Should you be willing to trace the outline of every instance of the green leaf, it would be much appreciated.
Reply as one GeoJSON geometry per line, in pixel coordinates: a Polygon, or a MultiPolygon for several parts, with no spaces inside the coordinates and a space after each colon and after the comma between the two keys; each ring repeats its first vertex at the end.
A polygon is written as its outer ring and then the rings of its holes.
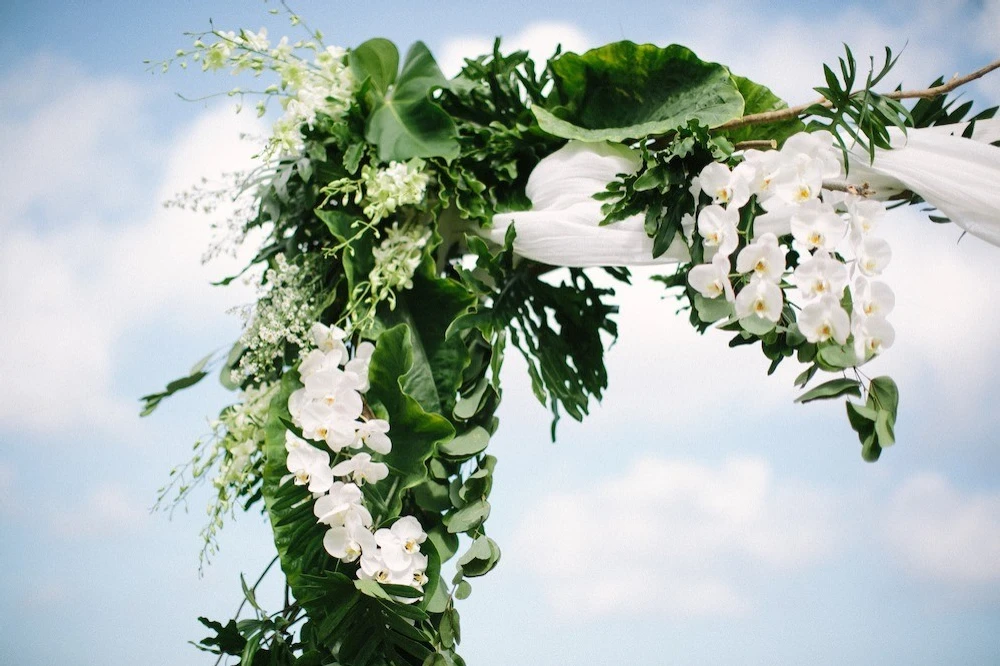
{"type": "Polygon", "coordinates": [[[699,293],[695,293],[694,298],[694,304],[699,320],[705,323],[712,323],[729,317],[733,312],[733,305],[722,296],[715,298],[709,299],[699,293]]]}
{"type": "Polygon", "coordinates": [[[855,352],[853,345],[829,345],[819,349],[816,360],[824,370],[835,371],[857,366],[860,362],[855,352]]]}
{"type": "Polygon", "coordinates": [[[476,303],[475,297],[461,284],[453,280],[435,276],[433,267],[427,260],[413,280],[413,287],[400,295],[400,300],[406,308],[430,368],[442,414],[449,414],[454,407],[457,394],[462,382],[462,373],[470,362],[469,349],[458,334],[447,335],[451,322],[476,303]]]}
{"type": "MultiPolygon", "coordinates": [[[[398,479],[398,491],[417,485],[427,477],[426,461],[432,455],[436,445],[451,438],[455,434],[452,426],[442,415],[425,411],[415,399],[404,391],[407,377],[413,366],[413,351],[410,329],[404,323],[383,331],[379,337],[369,365],[370,388],[367,394],[368,402],[377,413],[382,413],[391,425],[392,451],[382,458],[398,479]]],[[[393,514],[398,513],[399,495],[397,491],[393,514]]],[[[387,485],[390,480],[386,479],[379,486],[387,485]]]]}
{"type": "Polygon", "coordinates": [[[807,403],[815,400],[835,398],[844,395],[853,395],[859,397],[861,396],[861,385],[857,380],[846,378],[838,378],[819,385],[795,399],[796,403],[807,403]]]}
{"type": "Polygon", "coordinates": [[[467,599],[471,595],[472,587],[468,581],[462,580],[457,585],[454,595],[456,599],[461,600],[467,599]]]}
{"type": "Polygon", "coordinates": [[[894,427],[895,418],[893,414],[887,411],[879,410],[877,416],[875,423],[875,431],[880,447],[887,447],[895,444],[894,427]]]}
{"type": "MultiPolygon", "coordinates": [[[[805,124],[796,118],[776,123],[771,123],[760,125],[751,125],[719,133],[734,143],[742,141],[758,139],[773,139],[780,145],[785,139],[794,134],[805,130],[805,124]]],[[[748,115],[774,111],[787,108],[787,103],[776,95],[768,88],[749,79],[733,74],[732,78],[744,100],[745,104],[743,114],[748,115]]]]}
{"type": "Polygon", "coordinates": [[[874,398],[878,409],[887,411],[895,415],[898,409],[899,395],[898,388],[894,381],[889,377],[885,376],[881,376],[872,380],[869,389],[871,394],[874,398]]]}
{"type": "Polygon", "coordinates": [[[749,333],[758,336],[762,336],[772,331],[776,326],[775,322],[765,319],[756,315],[750,315],[739,320],[741,328],[749,333]]]}
{"type": "Polygon", "coordinates": [[[428,48],[421,42],[415,42],[408,52],[402,70],[389,91],[376,102],[366,124],[365,139],[377,147],[378,158],[383,162],[408,160],[412,158],[442,157],[448,160],[458,157],[459,149],[456,126],[451,116],[429,97],[433,90],[447,84],[428,48]]]}
{"type": "Polygon", "coordinates": [[[704,62],[684,46],[674,45],[666,47],[622,41],[591,50],[582,55],[565,53],[551,64],[557,95],[562,104],[561,116],[551,109],[534,106],[532,111],[544,131],[558,137],[588,141],[620,141],[667,133],[695,120],[706,127],[715,127],[743,115],[744,102],[727,69],[719,64],[704,62]]]}
{"type": "Polygon", "coordinates": [[[489,432],[480,426],[476,426],[451,440],[443,444],[439,448],[439,452],[443,455],[450,458],[467,459],[485,450],[489,442],[490,437],[489,432]]]}
{"type": "Polygon", "coordinates": [[[490,504],[484,499],[480,499],[465,506],[452,514],[447,524],[449,532],[454,534],[471,531],[479,527],[488,517],[490,513],[490,504]]]}
{"type": "Polygon", "coordinates": [[[151,394],[141,397],[140,401],[144,404],[139,416],[144,417],[152,413],[158,406],[161,401],[177,392],[190,387],[198,383],[208,374],[205,369],[214,354],[210,354],[194,365],[187,376],[171,381],[162,392],[151,394]]]}
{"type": "Polygon", "coordinates": [[[453,608],[446,611],[442,616],[439,627],[441,642],[443,647],[450,649],[460,642],[460,628],[458,612],[453,608]]]}
{"type": "Polygon", "coordinates": [[[484,575],[493,569],[499,561],[501,554],[499,547],[492,539],[484,535],[476,538],[470,548],[457,562],[457,567],[461,575],[471,577],[476,577],[484,575]]]}
{"type": "Polygon", "coordinates": [[[374,38],[365,42],[351,51],[349,57],[349,63],[352,73],[359,84],[364,83],[366,79],[371,81],[372,86],[380,93],[384,95],[388,90],[389,86],[395,81],[399,62],[399,53],[394,43],[387,39],[381,38],[374,38]]]}

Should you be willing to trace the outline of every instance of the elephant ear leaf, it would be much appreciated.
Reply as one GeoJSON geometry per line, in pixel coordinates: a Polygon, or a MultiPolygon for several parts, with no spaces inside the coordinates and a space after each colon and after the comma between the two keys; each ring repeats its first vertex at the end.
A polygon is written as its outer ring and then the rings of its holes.
{"type": "Polygon", "coordinates": [[[458,133],[453,119],[430,97],[434,90],[445,86],[447,82],[426,45],[418,41],[408,51],[401,70],[397,73],[399,58],[397,49],[390,41],[380,38],[367,41],[352,51],[350,63],[354,75],[368,91],[372,104],[366,123],[365,139],[376,146],[379,159],[384,162],[434,157],[455,158],[459,152],[458,133]]]}
{"type": "Polygon", "coordinates": [[[721,65],[703,61],[687,48],[677,45],[665,47],[622,41],[591,50],[582,55],[566,53],[552,63],[555,85],[554,98],[556,106],[548,108],[536,106],[532,109],[541,129],[555,136],[586,141],[621,141],[665,133],[680,128],[695,119],[707,127],[715,127],[741,116],[744,111],[744,100],[728,69],[721,65]]]}

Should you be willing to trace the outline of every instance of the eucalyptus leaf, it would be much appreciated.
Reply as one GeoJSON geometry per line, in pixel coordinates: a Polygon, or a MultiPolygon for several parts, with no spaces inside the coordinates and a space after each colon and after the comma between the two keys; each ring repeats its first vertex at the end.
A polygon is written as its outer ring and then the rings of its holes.
{"type": "Polygon", "coordinates": [[[795,399],[796,403],[807,403],[816,400],[836,398],[845,395],[852,395],[860,397],[861,393],[861,385],[857,380],[846,378],[838,378],[819,385],[795,399]]]}

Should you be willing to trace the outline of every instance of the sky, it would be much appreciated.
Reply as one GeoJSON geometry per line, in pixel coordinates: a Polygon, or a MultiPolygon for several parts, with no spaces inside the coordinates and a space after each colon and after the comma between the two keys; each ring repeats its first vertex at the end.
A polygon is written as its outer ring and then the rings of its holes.
{"type": "MultiPolygon", "coordinates": [[[[886,279],[896,292],[896,343],[868,374],[892,374],[902,391],[896,443],[876,464],[864,463],[840,403],[793,405],[792,364],[766,377],[767,363],[755,349],[729,349],[721,331],[699,336],[646,276],[620,295],[620,341],[607,353],[610,387],[584,424],[562,421],[557,443],[549,442],[547,413],[533,401],[521,359],[508,354],[500,429],[490,448],[499,459],[488,527],[504,558],[462,604],[462,653],[471,665],[611,663],[754,664],[996,664],[1000,651],[1000,348],[999,249],[910,210],[892,213],[880,230],[894,248],[886,279]]],[[[139,420],[138,400],[239,335],[240,319],[226,312],[255,298],[246,286],[209,287],[239,264],[237,258],[201,265],[213,218],[164,208],[161,203],[192,184],[246,166],[255,149],[239,135],[267,129],[224,97],[184,102],[233,87],[227,74],[149,73],[143,59],[160,60],[190,43],[185,31],[268,27],[273,39],[289,30],[266,12],[275,3],[195,1],[148,3],[7,1],[0,8],[0,320],[6,324],[0,361],[0,652],[0,664],[209,664],[215,660],[186,644],[203,636],[197,615],[226,620],[240,602],[239,574],[254,578],[273,555],[269,530],[258,512],[238,516],[223,532],[220,553],[199,577],[198,557],[207,491],[170,516],[149,511],[171,467],[188,459],[193,442],[231,395],[207,382],[139,420]]],[[[295,8],[333,44],[351,46],[378,35],[404,45],[423,39],[449,74],[502,34],[507,45],[545,58],[558,43],[577,51],[621,39],[685,46],[769,86],[792,104],[813,100],[823,69],[848,43],[857,55],[904,49],[893,79],[911,88],[977,68],[1000,56],[1000,2],[900,1],[856,3],[720,2],[295,3],[295,8]]],[[[965,91],[981,107],[1000,102],[1000,73],[965,91]]],[[[269,579],[263,599],[277,602],[278,582],[269,579]]]]}

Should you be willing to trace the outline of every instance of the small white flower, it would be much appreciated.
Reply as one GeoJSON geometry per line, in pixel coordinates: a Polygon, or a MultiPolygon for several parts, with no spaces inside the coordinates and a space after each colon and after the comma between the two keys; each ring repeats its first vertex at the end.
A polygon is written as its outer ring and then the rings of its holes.
{"type": "Polygon", "coordinates": [[[727,301],[733,301],[735,297],[729,277],[730,262],[728,257],[721,254],[716,254],[711,263],[695,266],[689,271],[688,278],[689,284],[705,298],[716,298],[724,295],[727,301]]]}
{"type": "Polygon", "coordinates": [[[354,448],[360,448],[363,444],[373,451],[383,455],[388,454],[391,450],[392,445],[390,439],[386,434],[389,430],[389,424],[386,420],[380,419],[370,419],[363,422],[357,426],[356,436],[353,444],[354,448]]]}
{"type": "Polygon", "coordinates": [[[334,476],[339,477],[349,476],[359,486],[365,482],[374,483],[386,478],[388,474],[388,467],[382,462],[373,462],[370,454],[361,452],[346,460],[335,465],[332,470],[334,476]]]}
{"type": "Polygon", "coordinates": [[[399,572],[412,569],[414,555],[420,555],[419,545],[425,541],[427,537],[417,519],[411,516],[405,516],[396,521],[390,529],[380,529],[375,532],[375,539],[380,547],[380,551],[383,561],[390,570],[399,572]]]}
{"type": "Polygon", "coordinates": [[[377,546],[373,533],[359,521],[352,519],[347,525],[337,525],[330,528],[324,536],[323,543],[325,550],[331,555],[349,563],[357,560],[365,553],[376,554],[377,546]]]}
{"type": "Polygon", "coordinates": [[[866,358],[880,353],[891,346],[894,342],[895,332],[890,323],[882,315],[874,315],[857,319],[853,332],[855,337],[856,354],[861,358],[866,358]]]}
{"type": "Polygon", "coordinates": [[[330,489],[334,482],[328,453],[317,448],[306,442],[287,430],[285,435],[286,441],[285,447],[287,452],[286,467],[292,473],[295,485],[307,485],[309,491],[315,493],[323,493],[330,489]]]}
{"type": "Polygon", "coordinates": [[[736,316],[740,319],[752,316],[756,316],[775,323],[780,319],[783,305],[783,295],[781,289],[772,282],[754,277],[736,296],[735,305],[736,316]]]}
{"type": "Polygon", "coordinates": [[[839,299],[848,283],[848,271],[845,265],[824,252],[818,252],[813,256],[806,259],[797,267],[790,280],[796,286],[806,298],[816,298],[829,294],[839,299]]]}
{"type": "Polygon", "coordinates": [[[711,196],[714,204],[721,204],[729,208],[740,208],[748,202],[750,196],[749,179],[754,175],[745,168],[738,171],[732,171],[725,165],[717,162],[713,162],[706,166],[699,175],[699,181],[701,189],[711,196]]]}
{"type": "Polygon", "coordinates": [[[739,221],[739,211],[735,208],[726,208],[716,205],[709,205],[699,213],[697,220],[697,230],[702,237],[706,248],[717,250],[717,253],[727,257],[738,247],[739,239],[737,226],[739,221]]]}
{"type": "Polygon", "coordinates": [[[868,276],[880,275],[885,269],[891,258],[891,249],[887,241],[883,239],[869,237],[864,239],[858,249],[858,266],[862,273],[868,276]]]}
{"type": "Polygon", "coordinates": [[[851,333],[849,315],[841,306],[838,300],[833,295],[827,295],[818,300],[806,305],[798,315],[798,325],[800,330],[809,342],[815,343],[822,342],[832,338],[839,344],[844,344],[851,333]]]}
{"type": "Polygon", "coordinates": [[[313,509],[318,522],[333,526],[343,526],[355,521],[366,527],[372,526],[372,518],[366,507],[362,503],[362,493],[356,484],[337,481],[331,485],[329,492],[318,499],[315,503],[313,509]]]}
{"type": "Polygon", "coordinates": [[[862,317],[881,315],[886,316],[894,309],[895,301],[894,293],[886,283],[878,281],[870,281],[860,277],[856,280],[854,291],[852,295],[855,312],[857,316],[862,317]]]}
{"type": "Polygon", "coordinates": [[[780,282],[785,269],[786,250],[778,244],[776,236],[772,233],[765,233],[756,239],[742,250],[737,257],[736,269],[741,274],[752,272],[756,278],[775,283],[780,282]]]}
{"type": "Polygon", "coordinates": [[[794,238],[808,250],[820,249],[829,252],[833,252],[846,233],[846,222],[833,209],[829,204],[822,203],[817,200],[801,205],[792,215],[790,221],[791,231],[794,238]]]}

